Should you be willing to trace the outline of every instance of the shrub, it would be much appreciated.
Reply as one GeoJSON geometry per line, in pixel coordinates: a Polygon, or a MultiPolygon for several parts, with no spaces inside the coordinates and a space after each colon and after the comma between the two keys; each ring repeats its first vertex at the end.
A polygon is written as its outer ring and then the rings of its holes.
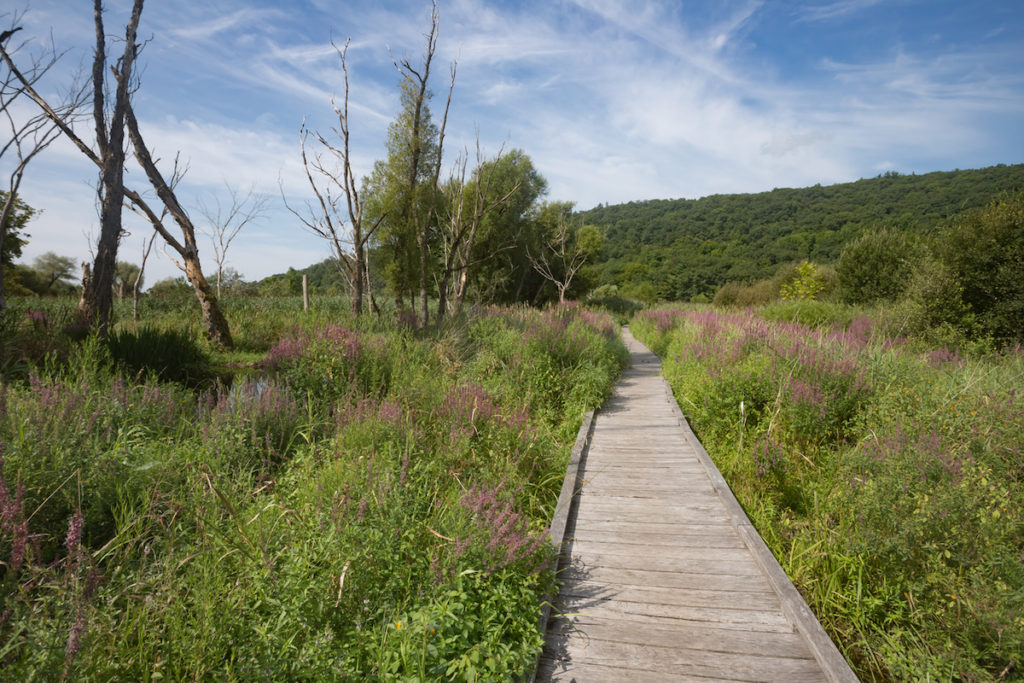
{"type": "Polygon", "coordinates": [[[1003,341],[1024,339],[1024,192],[993,202],[981,210],[969,214],[957,222],[948,234],[942,246],[942,258],[952,275],[960,283],[962,300],[974,315],[983,332],[1003,341]]]}
{"type": "Polygon", "coordinates": [[[963,288],[958,278],[946,264],[931,255],[924,255],[916,264],[905,288],[903,299],[885,314],[886,326],[891,334],[927,338],[936,330],[958,330],[963,337],[973,335],[975,329],[974,316],[962,299],[963,288]]]}
{"type": "Polygon", "coordinates": [[[797,266],[793,278],[780,286],[780,295],[783,300],[815,300],[825,288],[825,281],[820,275],[816,266],[808,261],[803,261],[797,266]]]}
{"type": "Polygon", "coordinates": [[[865,304],[883,300],[893,300],[899,297],[906,288],[912,275],[914,262],[922,255],[923,247],[910,236],[894,228],[885,228],[865,233],[845,246],[835,267],[840,298],[846,303],[865,304]]]}
{"type": "Polygon", "coordinates": [[[213,377],[208,367],[208,356],[199,345],[194,336],[188,332],[172,329],[160,329],[150,326],[144,326],[134,332],[125,330],[112,332],[105,341],[112,360],[128,375],[143,375],[149,372],[166,381],[175,381],[192,387],[213,377]]]}

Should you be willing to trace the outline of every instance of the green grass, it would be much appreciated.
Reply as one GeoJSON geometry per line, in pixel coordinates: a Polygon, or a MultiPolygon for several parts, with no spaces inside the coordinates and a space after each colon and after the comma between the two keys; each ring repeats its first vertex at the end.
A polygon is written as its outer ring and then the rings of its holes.
{"type": "Polygon", "coordinates": [[[0,391],[2,462],[0,489],[0,654],[5,677],[21,680],[267,679],[272,680],[501,680],[523,675],[540,649],[539,602],[552,585],[546,532],[576,430],[585,411],[603,401],[626,358],[612,318],[572,306],[552,310],[488,309],[450,321],[439,331],[415,332],[371,316],[355,320],[339,304],[304,313],[290,301],[241,302],[229,311],[241,351],[215,356],[199,340],[190,308],[145,311],[144,324],[120,323],[113,342],[76,342],[52,322],[59,304],[49,301],[45,323],[13,313],[11,354],[24,369],[9,373],[0,391]],[[232,381],[196,383],[195,372],[222,363],[252,365],[232,381]]]}
{"type": "Polygon", "coordinates": [[[798,306],[772,306],[763,313],[719,313],[707,309],[659,310],[640,314],[631,328],[664,358],[664,367],[681,407],[769,546],[863,680],[945,680],[990,681],[1020,678],[1024,672],[1024,436],[1024,409],[1018,395],[1024,373],[1024,358],[1018,350],[967,357],[955,351],[887,337],[859,311],[832,305],[801,311],[798,306]]]}

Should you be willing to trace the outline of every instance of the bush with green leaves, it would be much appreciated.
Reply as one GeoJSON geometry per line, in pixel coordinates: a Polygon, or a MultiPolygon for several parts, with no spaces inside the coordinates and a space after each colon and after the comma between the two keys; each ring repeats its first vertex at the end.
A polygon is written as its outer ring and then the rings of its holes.
{"type": "Polygon", "coordinates": [[[982,331],[1003,342],[1024,339],[1024,192],[992,202],[982,209],[970,213],[958,220],[946,236],[941,248],[941,258],[960,285],[962,301],[974,316],[982,331]]]}
{"type": "Polygon", "coordinates": [[[867,304],[879,301],[891,301],[900,297],[906,289],[919,259],[925,255],[925,248],[912,234],[893,228],[883,228],[866,232],[845,246],[835,267],[840,297],[844,302],[852,304],[867,304]]]}
{"type": "Polygon", "coordinates": [[[807,261],[803,261],[796,268],[792,279],[782,284],[779,290],[780,297],[784,300],[816,300],[826,287],[826,282],[816,265],[807,261]]]}

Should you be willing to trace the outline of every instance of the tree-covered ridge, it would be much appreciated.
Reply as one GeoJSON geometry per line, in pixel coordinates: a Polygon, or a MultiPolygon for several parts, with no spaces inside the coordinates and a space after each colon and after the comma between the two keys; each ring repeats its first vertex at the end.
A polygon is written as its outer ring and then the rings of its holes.
{"type": "Polygon", "coordinates": [[[772,276],[779,264],[805,259],[823,263],[836,262],[844,245],[872,227],[889,226],[916,233],[932,233],[948,225],[951,218],[965,211],[981,207],[995,197],[1024,187],[1024,164],[918,175],[885,174],[876,178],[842,184],[795,189],[778,189],[756,194],[714,195],[695,200],[652,200],[595,208],[583,213],[584,221],[605,228],[605,258],[599,267],[600,282],[627,288],[652,283],[659,298],[681,300],[710,295],[726,281],[751,281],[772,276]]]}

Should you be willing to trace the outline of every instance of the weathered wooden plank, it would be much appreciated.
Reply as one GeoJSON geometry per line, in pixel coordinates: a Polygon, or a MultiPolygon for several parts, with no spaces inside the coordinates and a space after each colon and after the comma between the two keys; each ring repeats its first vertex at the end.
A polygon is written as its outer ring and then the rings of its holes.
{"type": "Polygon", "coordinates": [[[588,531],[610,531],[626,533],[630,532],[637,533],[645,531],[651,531],[661,533],[677,533],[681,536],[696,535],[719,536],[723,534],[730,534],[739,538],[734,526],[730,523],[711,522],[704,520],[679,523],[665,521],[652,523],[623,519],[611,519],[613,520],[593,521],[588,523],[585,528],[576,528],[573,534],[583,536],[588,531]]]}
{"type": "Polygon", "coordinates": [[[680,589],[669,591],[663,589],[625,584],[611,585],[590,580],[568,582],[562,587],[561,595],[565,598],[582,598],[605,595],[621,601],[666,605],[719,607],[740,610],[746,609],[762,611],[781,610],[778,595],[767,588],[761,591],[740,591],[693,589],[680,589]]]}
{"type": "Polygon", "coordinates": [[[790,633],[793,629],[791,622],[781,612],[778,606],[770,609],[738,609],[716,606],[712,607],[641,602],[617,599],[612,593],[612,588],[605,593],[592,596],[561,596],[558,606],[563,614],[611,618],[615,616],[630,615],[634,617],[657,617],[698,622],[709,625],[718,625],[722,628],[740,626],[751,630],[764,629],[790,633]]]}
{"type": "Polygon", "coordinates": [[[645,496],[623,495],[614,487],[607,487],[602,491],[597,493],[585,484],[580,490],[581,500],[581,506],[585,505],[589,508],[614,507],[626,510],[634,509],[638,510],[667,508],[672,509],[701,508],[710,508],[721,509],[721,504],[716,494],[712,492],[689,492],[678,495],[663,492],[659,495],[649,494],[645,496]]]}
{"type": "Polygon", "coordinates": [[[582,615],[558,619],[551,632],[555,638],[581,637],[585,639],[614,640],[625,643],[642,644],[664,647],[685,647],[689,649],[697,648],[713,652],[760,655],[768,653],[781,657],[798,658],[808,658],[808,650],[802,638],[796,632],[754,631],[716,628],[705,624],[695,626],[681,621],[672,625],[643,624],[641,629],[638,623],[582,615]]]}
{"type": "Polygon", "coordinates": [[[696,483],[690,485],[665,483],[659,485],[640,482],[623,484],[604,480],[597,479],[584,482],[580,493],[588,495],[610,495],[631,498],[674,500],[699,495],[705,495],[713,494],[713,490],[696,483]]]}
{"type": "Polygon", "coordinates": [[[737,654],[679,647],[666,647],[609,641],[570,639],[567,643],[567,653],[571,659],[576,659],[576,655],[583,655],[586,662],[636,671],[673,672],[677,674],[715,677],[741,681],[820,681],[824,679],[820,666],[811,658],[794,658],[760,655],[737,654]]]}
{"type": "Polygon", "coordinates": [[[628,519],[632,521],[645,521],[654,523],[665,522],[675,522],[684,523],[698,519],[709,522],[726,523],[730,521],[728,514],[721,510],[710,506],[695,506],[688,508],[679,507],[645,511],[627,510],[619,506],[581,506],[577,520],[582,523],[593,521],[628,519]]]}
{"type": "Polygon", "coordinates": [[[572,565],[559,574],[563,581],[578,580],[586,580],[599,581],[609,586],[626,585],[638,585],[669,590],[682,590],[691,589],[753,591],[770,589],[770,585],[764,576],[755,574],[740,575],[721,573],[682,573],[674,571],[657,571],[646,569],[627,569],[616,567],[586,566],[572,565]]]}
{"type": "MultiPolygon", "coordinates": [[[[636,667],[589,663],[581,664],[575,662],[563,663],[546,657],[541,659],[544,665],[543,680],[561,683],[621,683],[625,681],[632,683],[710,683],[718,681],[758,681],[773,680],[767,677],[755,678],[730,676],[720,673],[687,674],[673,671],[664,671],[637,669],[636,667]]],[[[816,683],[825,680],[820,672],[801,674],[789,674],[778,679],[787,683],[816,683]]]]}
{"type": "Polygon", "coordinates": [[[668,672],[636,671],[613,666],[587,665],[560,662],[544,655],[540,661],[539,680],[564,682],[593,683],[621,683],[625,680],[635,683],[708,683],[712,681],[721,681],[726,679],[681,675],[668,672]]]}
{"type": "MultiPolygon", "coordinates": [[[[628,534],[631,543],[654,552],[659,552],[663,547],[702,548],[745,548],[744,542],[735,534],[725,532],[730,531],[726,528],[716,534],[682,534],[677,532],[633,531],[628,534]]],[[[572,539],[610,543],[618,542],[625,535],[620,531],[596,530],[589,527],[585,529],[577,529],[572,539]]]]}
{"type": "Polygon", "coordinates": [[[572,553],[587,562],[596,557],[607,557],[620,556],[624,557],[653,556],[667,560],[688,561],[702,561],[716,564],[722,569],[748,563],[754,570],[758,568],[746,547],[734,548],[716,548],[679,546],[667,548],[662,547],[652,548],[639,544],[627,542],[629,539],[617,542],[598,541],[574,537],[572,553]]]}

